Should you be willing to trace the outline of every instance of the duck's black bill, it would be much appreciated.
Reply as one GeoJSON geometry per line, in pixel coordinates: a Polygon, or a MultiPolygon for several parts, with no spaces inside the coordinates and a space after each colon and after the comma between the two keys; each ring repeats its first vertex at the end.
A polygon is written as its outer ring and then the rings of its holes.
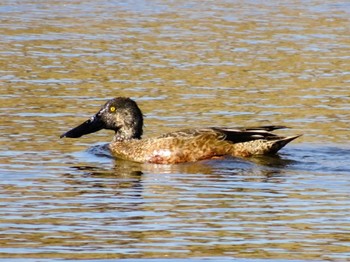
{"type": "Polygon", "coordinates": [[[92,117],[91,118],[80,125],[76,127],[61,135],[60,138],[66,137],[71,138],[78,138],[84,135],[96,132],[104,128],[104,124],[100,117],[97,115],[96,115],[92,117]]]}

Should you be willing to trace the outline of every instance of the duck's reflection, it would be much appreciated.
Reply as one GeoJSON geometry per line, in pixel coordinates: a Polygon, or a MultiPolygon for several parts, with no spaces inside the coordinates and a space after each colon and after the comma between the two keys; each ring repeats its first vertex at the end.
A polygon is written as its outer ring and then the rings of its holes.
{"type": "MultiPolygon", "coordinates": [[[[113,168],[102,168],[98,166],[84,165],[74,166],[74,170],[82,171],[78,177],[75,175],[70,177],[77,179],[76,183],[84,183],[83,178],[89,178],[87,181],[93,182],[92,186],[117,188],[121,189],[126,187],[138,189],[137,192],[142,188],[144,183],[150,178],[163,180],[162,176],[170,175],[175,176],[183,181],[194,177],[208,182],[218,180],[222,181],[223,179],[230,180],[250,181],[275,182],[279,179],[285,179],[284,175],[295,162],[287,158],[276,155],[274,156],[264,156],[244,159],[228,157],[212,160],[208,160],[191,163],[187,163],[174,165],[160,165],[143,163],[139,163],[118,159],[114,159],[113,168]]],[[[171,178],[167,176],[167,180],[171,178]]]]}
{"type": "MultiPolygon", "coordinates": [[[[141,242],[152,241],[154,232],[160,235],[167,235],[171,231],[167,229],[178,227],[181,231],[181,225],[191,226],[196,219],[221,226],[219,218],[223,215],[220,210],[225,210],[225,217],[233,218],[249,216],[250,209],[243,204],[248,202],[252,206],[273,210],[273,207],[265,203],[276,196],[280,200],[284,198],[288,198],[288,194],[279,190],[274,184],[287,180],[290,161],[281,157],[247,159],[226,158],[175,165],[165,165],[143,164],[123,160],[115,159],[112,168],[103,168],[97,165],[76,165],[70,174],[64,174],[67,191],[75,191],[75,198],[83,215],[80,219],[90,221],[95,215],[97,220],[101,221],[104,234],[117,243],[123,239],[127,239],[126,244],[131,246],[141,242]],[[214,221],[210,217],[216,217],[219,219],[214,221]]],[[[100,228],[94,229],[99,232],[100,228]]]]}

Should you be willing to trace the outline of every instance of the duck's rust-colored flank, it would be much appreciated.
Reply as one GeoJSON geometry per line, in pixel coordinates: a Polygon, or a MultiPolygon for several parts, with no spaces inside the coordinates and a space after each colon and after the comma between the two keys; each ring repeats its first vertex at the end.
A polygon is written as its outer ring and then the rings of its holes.
{"type": "Polygon", "coordinates": [[[134,101],[129,98],[119,97],[108,101],[97,114],[82,124],[61,135],[61,137],[71,137],[76,138],[103,129],[110,129],[115,131],[115,135],[113,140],[109,146],[110,150],[115,157],[138,162],[145,162],[159,164],[173,164],[187,162],[191,162],[228,155],[239,157],[249,157],[255,155],[261,155],[274,154],[291,141],[300,136],[283,137],[272,134],[273,130],[285,128],[284,126],[264,126],[252,128],[220,128],[214,127],[198,129],[185,129],[169,133],[153,138],[141,139],[142,134],[143,120],[142,112],[134,101]]]}

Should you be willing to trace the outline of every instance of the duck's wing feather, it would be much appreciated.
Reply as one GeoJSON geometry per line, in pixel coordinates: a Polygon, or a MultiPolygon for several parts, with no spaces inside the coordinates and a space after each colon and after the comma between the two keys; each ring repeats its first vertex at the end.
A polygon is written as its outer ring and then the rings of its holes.
{"type": "Polygon", "coordinates": [[[286,128],[285,126],[257,126],[259,127],[235,128],[228,128],[214,127],[194,129],[184,129],[173,132],[167,133],[157,138],[171,138],[192,139],[196,137],[206,135],[215,136],[219,140],[226,140],[230,141],[234,143],[239,143],[244,142],[261,139],[268,140],[275,140],[283,138],[272,133],[274,130],[286,128]]]}
{"type": "Polygon", "coordinates": [[[245,142],[262,139],[265,140],[276,140],[284,138],[273,133],[271,133],[275,130],[287,128],[286,126],[258,126],[258,127],[236,128],[217,128],[215,127],[211,129],[216,130],[216,131],[225,134],[225,140],[228,140],[237,143],[245,142]]]}

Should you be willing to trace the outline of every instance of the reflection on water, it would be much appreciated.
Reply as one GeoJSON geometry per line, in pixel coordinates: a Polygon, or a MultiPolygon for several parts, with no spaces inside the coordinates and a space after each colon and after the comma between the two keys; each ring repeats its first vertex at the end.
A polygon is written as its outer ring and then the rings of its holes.
{"type": "Polygon", "coordinates": [[[305,2],[247,1],[57,1],[42,2],[26,0],[20,2],[5,0],[0,3],[1,40],[0,45],[0,231],[0,258],[49,258],[72,259],[143,258],[226,258],[273,259],[324,260],[343,261],[350,257],[349,141],[350,104],[349,81],[349,6],[347,2],[314,0],[305,2]],[[111,158],[105,147],[113,133],[105,131],[75,140],[60,140],[58,135],[92,115],[106,100],[115,96],[131,96],[139,103],[145,115],[145,134],[149,136],[188,126],[235,126],[273,124],[292,126],[291,130],[281,130],[281,135],[305,134],[273,157],[258,157],[248,160],[228,158],[177,165],[156,165],[132,163],[111,158]]]}
{"type": "MultiPolygon", "coordinates": [[[[139,164],[117,159],[112,166],[99,163],[99,157],[90,156],[91,163],[72,166],[61,174],[55,169],[43,174],[31,175],[6,173],[2,175],[1,193],[2,215],[0,221],[3,231],[1,242],[2,257],[99,258],[108,258],[173,257],[181,258],[192,257],[230,257],[304,259],[336,258],[343,259],[348,256],[349,197],[349,168],[346,173],[332,171],[326,172],[316,172],[304,166],[309,154],[321,148],[314,148],[294,147],[282,156],[256,159],[251,162],[237,159],[227,159],[204,161],[192,164],[168,165],[139,164]]],[[[310,165],[326,168],[328,164],[315,163],[310,165]]],[[[71,161],[76,164],[82,157],[78,156],[71,161]]],[[[335,148],[323,154],[336,153],[335,148]]]]}

